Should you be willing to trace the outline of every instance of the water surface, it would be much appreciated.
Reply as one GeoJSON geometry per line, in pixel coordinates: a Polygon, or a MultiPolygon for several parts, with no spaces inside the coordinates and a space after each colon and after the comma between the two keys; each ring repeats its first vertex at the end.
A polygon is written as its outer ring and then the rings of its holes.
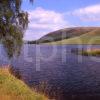
{"type": "MultiPolygon", "coordinates": [[[[20,72],[23,80],[30,86],[33,87],[33,86],[37,88],[38,90],[43,92],[47,92],[47,94],[60,100],[66,100],[67,96],[72,95],[70,96],[77,95],[95,95],[100,94],[100,60],[99,56],[98,58],[75,55],[74,53],[71,53],[71,50],[75,48],[80,48],[81,50],[81,47],[86,49],[86,48],[90,46],[84,45],[85,46],[71,45],[67,45],[59,46],[61,45],[56,46],[44,45],[39,46],[35,45],[24,45],[22,49],[21,56],[20,54],[19,58],[15,58],[9,63],[12,63],[15,69],[19,69],[20,72]]],[[[3,49],[1,45],[1,49],[0,65],[7,65],[9,62],[3,49]]],[[[98,45],[94,45],[93,48],[100,48],[100,46],[98,45]]]]}

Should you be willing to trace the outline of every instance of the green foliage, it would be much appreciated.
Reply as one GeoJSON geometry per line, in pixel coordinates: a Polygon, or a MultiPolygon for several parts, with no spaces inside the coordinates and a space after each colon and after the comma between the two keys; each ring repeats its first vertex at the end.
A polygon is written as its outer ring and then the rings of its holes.
{"type": "MultiPolygon", "coordinates": [[[[21,10],[21,8],[22,0],[0,0],[0,38],[1,42],[5,45],[3,46],[6,47],[6,51],[7,51],[9,57],[11,57],[15,54],[19,53],[20,50],[23,42],[22,41],[25,29],[26,30],[28,26],[28,13],[21,10]]],[[[34,0],[30,0],[31,3],[34,0]]]]}

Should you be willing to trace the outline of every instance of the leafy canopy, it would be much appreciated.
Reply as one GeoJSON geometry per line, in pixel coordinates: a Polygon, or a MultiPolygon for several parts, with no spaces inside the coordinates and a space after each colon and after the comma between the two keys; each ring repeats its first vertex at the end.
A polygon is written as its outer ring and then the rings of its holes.
{"type": "MultiPolygon", "coordinates": [[[[0,0],[0,39],[2,44],[3,42],[4,47],[5,47],[9,57],[13,57],[14,54],[19,54],[23,41],[23,37],[24,33],[28,26],[28,13],[21,10],[21,5],[23,0],[0,0]]],[[[30,0],[30,2],[33,2],[33,0],[30,0]]]]}

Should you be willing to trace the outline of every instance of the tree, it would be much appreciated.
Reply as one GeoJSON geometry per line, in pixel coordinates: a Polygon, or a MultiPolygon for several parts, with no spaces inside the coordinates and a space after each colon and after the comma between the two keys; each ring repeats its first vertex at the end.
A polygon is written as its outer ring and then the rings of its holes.
{"type": "MultiPolygon", "coordinates": [[[[17,54],[17,56],[20,52],[21,47],[23,42],[23,37],[24,33],[28,26],[28,13],[21,10],[21,8],[22,0],[0,0],[0,36],[1,44],[2,42],[7,52],[9,57],[13,57],[13,55],[17,54]]],[[[33,2],[33,0],[30,0],[30,2],[33,2]]]]}

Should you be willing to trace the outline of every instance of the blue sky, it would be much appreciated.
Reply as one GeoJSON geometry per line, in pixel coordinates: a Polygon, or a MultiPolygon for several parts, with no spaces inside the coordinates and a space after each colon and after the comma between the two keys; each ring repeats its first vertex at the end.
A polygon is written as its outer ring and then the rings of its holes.
{"type": "Polygon", "coordinates": [[[24,40],[33,40],[37,39],[46,34],[52,31],[53,31],[64,28],[78,26],[100,26],[100,0],[34,0],[34,1],[33,5],[29,3],[29,0],[23,0],[22,9],[28,12],[29,12],[29,19],[30,21],[29,26],[25,34],[24,40]]]}

